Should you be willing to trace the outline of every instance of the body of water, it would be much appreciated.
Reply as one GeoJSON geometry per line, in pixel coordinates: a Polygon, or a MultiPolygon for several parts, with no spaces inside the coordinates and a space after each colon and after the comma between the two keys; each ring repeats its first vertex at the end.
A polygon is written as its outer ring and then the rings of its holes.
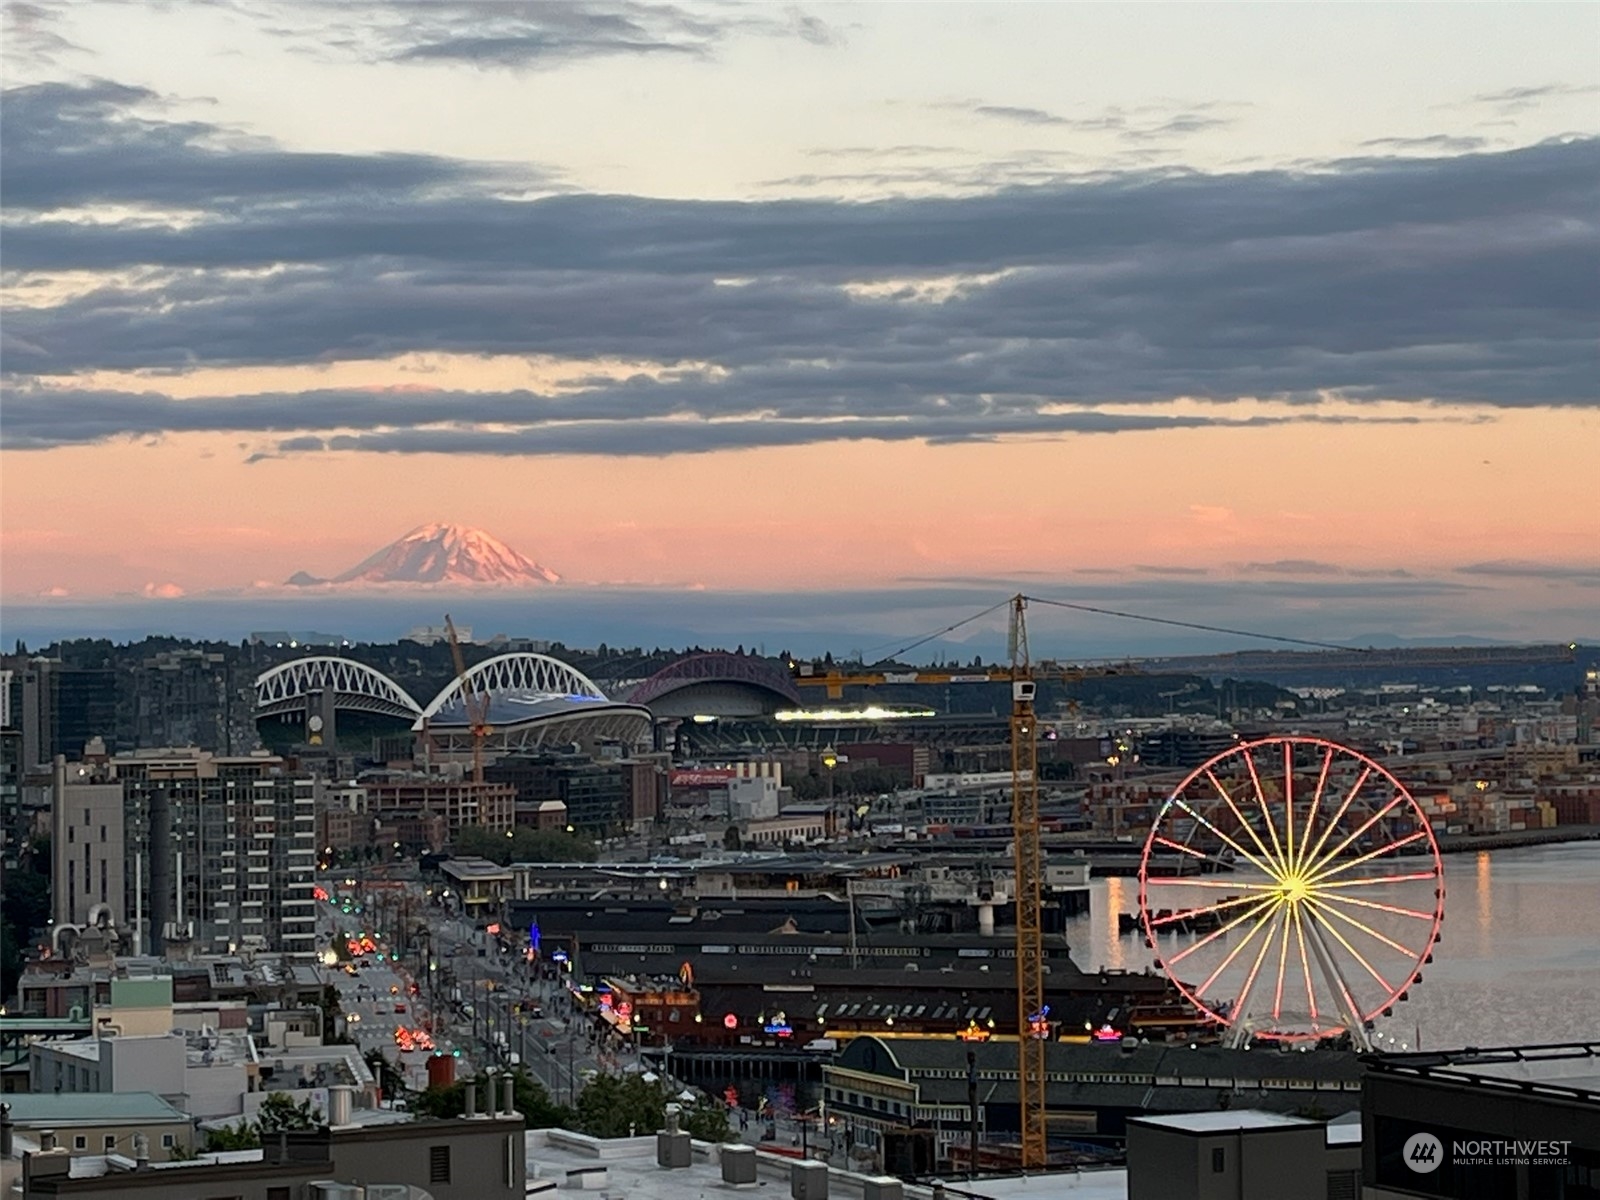
{"type": "MultiPolygon", "coordinates": [[[[1377,1030],[1385,1049],[1392,1042],[1414,1048],[1419,1031],[1424,1050],[1573,1041],[1600,1041],[1600,842],[1589,841],[1515,849],[1445,855],[1445,917],[1434,963],[1423,969],[1423,981],[1377,1030]]],[[[1137,880],[1129,878],[1095,879],[1092,912],[1067,926],[1075,960],[1087,971],[1103,967],[1143,970],[1152,960],[1140,936],[1119,936],[1117,914],[1137,912],[1137,880]]]]}

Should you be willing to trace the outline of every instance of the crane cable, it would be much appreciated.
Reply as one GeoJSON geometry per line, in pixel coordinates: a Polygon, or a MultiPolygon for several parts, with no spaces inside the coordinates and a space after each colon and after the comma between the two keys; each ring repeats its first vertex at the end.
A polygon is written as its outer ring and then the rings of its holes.
{"type": "Polygon", "coordinates": [[[1094,614],[1210,632],[1350,653],[1370,653],[1370,649],[1352,647],[1326,642],[1157,617],[1035,596],[1024,596],[1025,601],[1038,604],[1094,614]]]}
{"type": "MultiPolygon", "coordinates": [[[[900,656],[924,644],[973,622],[979,620],[1012,603],[1012,597],[1008,597],[979,612],[970,615],[942,628],[929,633],[874,661],[881,662],[898,660],[900,656]]],[[[893,643],[883,643],[880,645],[888,645],[893,643]]]]}

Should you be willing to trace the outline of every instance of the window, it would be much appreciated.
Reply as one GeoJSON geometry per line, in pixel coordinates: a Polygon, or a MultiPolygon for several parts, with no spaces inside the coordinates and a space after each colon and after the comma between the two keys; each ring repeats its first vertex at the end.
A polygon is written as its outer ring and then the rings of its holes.
{"type": "Polygon", "coordinates": [[[104,1135],[103,1143],[105,1152],[110,1153],[114,1151],[117,1140],[115,1134],[104,1135]]]}
{"type": "Polygon", "coordinates": [[[429,1147],[429,1183],[451,1183],[450,1156],[450,1147],[446,1145],[429,1147]]]}
{"type": "Polygon", "coordinates": [[[1211,1164],[1213,1173],[1221,1173],[1225,1171],[1225,1149],[1220,1147],[1212,1149],[1211,1154],[1211,1164]]]}
{"type": "Polygon", "coordinates": [[[175,1146],[175,1136],[171,1133],[166,1133],[162,1135],[162,1147],[169,1150],[175,1146]]]}
{"type": "Polygon", "coordinates": [[[87,1150],[87,1139],[86,1135],[75,1135],[73,1141],[73,1150],[87,1150]]]}
{"type": "Polygon", "coordinates": [[[266,1200],[290,1200],[291,1196],[291,1188],[287,1186],[276,1186],[267,1188],[266,1200]]]}

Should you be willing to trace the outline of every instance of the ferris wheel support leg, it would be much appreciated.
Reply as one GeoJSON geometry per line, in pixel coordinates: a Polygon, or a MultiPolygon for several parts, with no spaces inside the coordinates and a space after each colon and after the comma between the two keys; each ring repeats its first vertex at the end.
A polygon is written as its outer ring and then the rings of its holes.
{"type": "Polygon", "coordinates": [[[1368,1052],[1371,1048],[1371,1043],[1359,1014],[1353,1011],[1350,998],[1351,993],[1328,948],[1323,934],[1316,920],[1303,922],[1309,931],[1312,950],[1336,1003],[1338,1012],[1357,1049],[1368,1052]]]}

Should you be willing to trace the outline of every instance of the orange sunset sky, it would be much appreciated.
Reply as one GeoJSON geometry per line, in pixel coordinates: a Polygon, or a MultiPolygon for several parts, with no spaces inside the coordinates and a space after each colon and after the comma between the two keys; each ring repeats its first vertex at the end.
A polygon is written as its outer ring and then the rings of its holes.
{"type": "Polygon", "coordinates": [[[1596,358],[1600,116],[1595,6],[822,5],[474,4],[327,6],[274,0],[255,7],[15,4],[7,8],[3,170],[5,320],[0,342],[0,593],[14,617],[63,601],[271,592],[296,570],[331,576],[412,527],[439,520],[481,527],[580,586],[775,592],[1039,580],[1064,597],[1088,580],[1205,579],[1245,619],[1285,605],[1257,582],[1437,581],[1362,611],[1391,630],[1550,640],[1600,632],[1600,379],[1596,358]]]}

